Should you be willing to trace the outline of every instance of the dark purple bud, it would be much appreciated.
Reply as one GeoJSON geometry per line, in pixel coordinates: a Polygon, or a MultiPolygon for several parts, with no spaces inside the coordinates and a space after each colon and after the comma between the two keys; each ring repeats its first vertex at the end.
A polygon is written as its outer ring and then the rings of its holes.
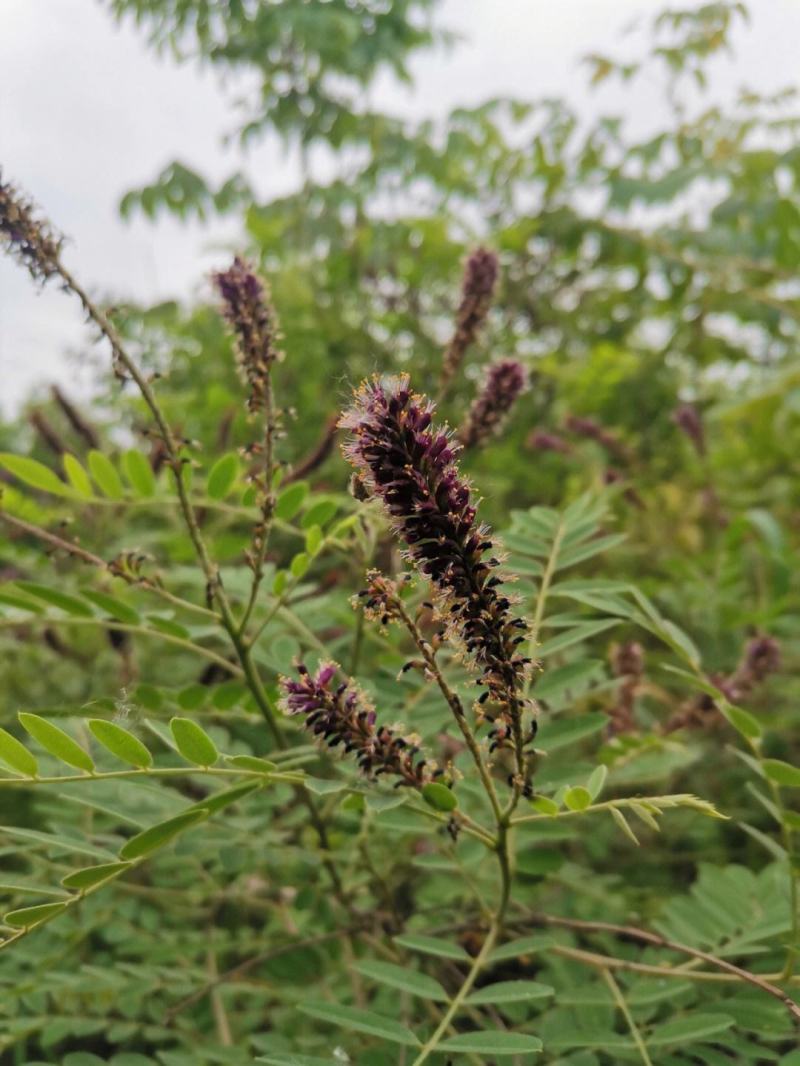
{"type": "Polygon", "coordinates": [[[524,368],[519,362],[509,359],[490,364],[487,370],[484,382],[469,411],[464,424],[459,432],[459,439],[465,448],[473,447],[485,441],[494,434],[498,433],[516,401],[526,387],[526,376],[524,368]]]}

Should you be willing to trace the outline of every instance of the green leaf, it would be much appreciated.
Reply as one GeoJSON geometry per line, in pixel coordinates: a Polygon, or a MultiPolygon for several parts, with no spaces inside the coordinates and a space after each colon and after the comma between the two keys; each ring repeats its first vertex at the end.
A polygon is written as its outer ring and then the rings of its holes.
{"type": "Polygon", "coordinates": [[[309,491],[308,483],[299,481],[290,485],[278,496],[275,508],[275,517],[289,522],[299,511],[309,491]]]}
{"type": "Polygon", "coordinates": [[[207,493],[210,498],[217,500],[222,500],[230,493],[238,477],[240,466],[238,456],[232,452],[220,457],[214,464],[209,473],[207,483],[207,493]]]}
{"type": "Polygon", "coordinates": [[[546,751],[551,752],[592,735],[608,726],[608,718],[603,712],[590,712],[576,717],[545,722],[537,734],[536,745],[546,751]]]}
{"type": "Polygon", "coordinates": [[[137,496],[144,498],[150,498],[155,494],[156,486],[156,480],[151,465],[141,451],[134,449],[130,449],[123,454],[122,465],[127,479],[137,496]]]}
{"type": "Polygon", "coordinates": [[[337,503],[332,500],[323,499],[318,501],[310,506],[305,512],[301,521],[301,527],[304,529],[309,529],[315,526],[323,527],[336,513],[338,509],[337,503]]]}
{"type": "Polygon", "coordinates": [[[94,764],[88,753],[61,728],[35,714],[20,712],[17,717],[24,729],[47,751],[65,763],[90,774],[94,769],[94,764]]]}
{"type": "Polygon", "coordinates": [[[87,498],[92,498],[94,494],[92,485],[89,477],[84,468],[77,458],[69,452],[65,452],[62,457],[62,463],[64,467],[65,474],[71,487],[82,497],[87,498]]]}
{"type": "Polygon", "coordinates": [[[12,911],[4,915],[4,922],[13,928],[29,928],[49,919],[62,912],[69,904],[65,902],[41,904],[12,911]]]}
{"type": "Polygon", "coordinates": [[[423,798],[427,804],[438,811],[449,812],[457,808],[458,804],[458,799],[454,792],[445,785],[439,782],[429,782],[423,786],[421,793],[423,798]]]}
{"type": "Polygon", "coordinates": [[[784,761],[775,759],[765,759],[762,764],[764,772],[768,778],[777,784],[788,787],[800,787],[800,769],[784,761]]]}
{"type": "Polygon", "coordinates": [[[618,624],[619,619],[604,619],[602,620],[588,621],[579,623],[545,642],[537,648],[535,653],[538,658],[545,658],[592,637],[618,624]]]}
{"type": "Polygon", "coordinates": [[[201,801],[191,806],[188,810],[201,813],[207,817],[217,813],[262,787],[262,783],[258,781],[244,781],[227,789],[218,791],[207,796],[201,801]]]}
{"type": "Polygon", "coordinates": [[[486,1030],[459,1034],[440,1043],[439,1050],[445,1052],[475,1053],[480,1055],[511,1056],[542,1051],[542,1042],[536,1037],[504,1031],[490,1031],[486,1030]]]}
{"type": "Polygon", "coordinates": [[[143,743],[133,734],[116,723],[102,719],[89,719],[87,723],[89,729],[95,738],[103,747],[122,761],[138,768],[146,768],[152,765],[153,760],[151,754],[143,743]]]}
{"type": "Polygon", "coordinates": [[[32,613],[39,615],[44,613],[43,608],[37,603],[20,596],[15,595],[4,590],[0,589],[0,604],[6,605],[32,613]]]}
{"type": "Polygon", "coordinates": [[[91,450],[88,455],[88,465],[93,479],[104,495],[112,499],[123,499],[123,485],[116,469],[106,455],[96,450],[91,450]]]}
{"type": "Polygon", "coordinates": [[[197,723],[190,719],[179,717],[173,717],[170,722],[170,729],[179,752],[188,761],[203,767],[208,767],[214,765],[220,757],[217,749],[210,737],[197,723]]]}
{"type": "Polygon", "coordinates": [[[305,575],[309,568],[311,560],[309,556],[306,552],[300,552],[292,558],[289,569],[293,577],[299,580],[305,575]]]}
{"type": "Polygon", "coordinates": [[[30,778],[35,777],[38,771],[38,764],[36,758],[11,734],[0,726],[0,760],[17,773],[30,778]]]}
{"type": "Polygon", "coordinates": [[[246,755],[238,755],[234,756],[226,756],[226,762],[236,768],[259,774],[268,774],[276,772],[278,768],[277,764],[265,759],[258,757],[246,755]]]}
{"type": "Polygon", "coordinates": [[[493,949],[490,956],[491,962],[498,962],[538,954],[552,942],[552,938],[544,934],[535,934],[511,940],[493,949]]]}
{"type": "Polygon", "coordinates": [[[759,721],[749,712],[722,699],[717,704],[720,712],[737,731],[746,738],[753,740],[760,738],[763,732],[759,721]]]}
{"type": "Polygon", "coordinates": [[[422,934],[404,934],[394,937],[394,942],[402,947],[425,954],[460,961],[471,961],[470,957],[466,951],[458,945],[446,940],[422,934]]]}
{"type": "Polygon", "coordinates": [[[103,592],[87,588],[81,590],[83,597],[87,599],[116,620],[124,624],[133,625],[139,624],[141,620],[137,611],[124,602],[103,592]]]}
{"type": "Polygon", "coordinates": [[[586,786],[593,802],[602,793],[608,774],[608,767],[602,764],[597,766],[590,776],[586,786]]]}
{"type": "Polygon", "coordinates": [[[439,1002],[446,1002],[450,999],[443,987],[433,978],[407,967],[373,960],[365,960],[355,964],[353,968],[360,974],[377,982],[422,998],[439,1002]]]}
{"type": "Polygon", "coordinates": [[[531,804],[536,810],[543,814],[551,816],[557,814],[560,810],[560,805],[556,802],[548,797],[540,795],[532,799],[531,804]]]}
{"type": "Polygon", "coordinates": [[[302,785],[312,792],[318,795],[326,795],[339,792],[344,790],[348,787],[347,782],[340,779],[324,779],[306,775],[303,779],[302,785]]]}
{"type": "Polygon", "coordinates": [[[86,603],[75,597],[56,589],[36,583],[25,581],[17,581],[15,585],[27,594],[58,608],[75,617],[94,618],[94,612],[86,603]]]}
{"type": "Polygon", "coordinates": [[[566,807],[573,811],[582,811],[587,809],[592,804],[592,796],[588,789],[582,786],[576,786],[568,789],[564,795],[564,802],[566,807]]]}
{"type": "Polygon", "coordinates": [[[629,824],[623,812],[616,808],[609,808],[612,818],[623,833],[637,846],[639,846],[639,841],[629,824]]]}
{"type": "Polygon", "coordinates": [[[185,830],[205,819],[208,815],[208,810],[202,809],[191,809],[151,827],[134,836],[120,849],[119,856],[121,860],[133,860],[141,858],[164,846],[185,830]]]}
{"type": "Polygon", "coordinates": [[[34,459],[9,453],[0,453],[0,467],[4,468],[21,482],[36,489],[60,496],[72,496],[72,489],[68,486],[48,467],[34,459]]]}
{"type": "Polygon", "coordinates": [[[729,1015],[712,1013],[696,1013],[668,1021],[652,1030],[647,1039],[648,1046],[655,1047],[678,1043],[685,1044],[700,1040],[705,1040],[729,1029],[735,1024],[735,1019],[729,1015]]]}
{"type": "Polygon", "coordinates": [[[401,1045],[415,1047],[420,1046],[418,1039],[409,1029],[393,1020],[370,1011],[327,1003],[301,1003],[297,1006],[301,1012],[322,1021],[345,1028],[349,1031],[361,1032],[401,1045]]]}
{"type": "Polygon", "coordinates": [[[521,1002],[548,997],[555,994],[554,988],[548,985],[528,980],[508,980],[486,986],[470,994],[465,1003],[472,1005],[499,1004],[521,1002]]]}
{"type": "Polygon", "coordinates": [[[62,878],[61,883],[65,888],[84,891],[117,876],[131,867],[131,862],[114,862],[83,868],[75,871],[62,878]]]}

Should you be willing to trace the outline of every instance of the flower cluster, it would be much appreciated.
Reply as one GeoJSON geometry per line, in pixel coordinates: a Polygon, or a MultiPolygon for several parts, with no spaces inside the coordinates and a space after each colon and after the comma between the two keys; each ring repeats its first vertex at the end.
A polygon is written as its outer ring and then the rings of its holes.
{"type": "Polygon", "coordinates": [[[370,778],[385,774],[397,777],[399,785],[421,788],[438,774],[434,763],[419,757],[420,748],[416,737],[405,737],[386,726],[377,726],[375,711],[359,688],[350,680],[339,683],[334,682],[339,669],[333,661],[320,664],[316,674],[312,675],[304,664],[298,664],[298,679],[281,678],[284,696],[281,704],[289,715],[304,715],[306,728],[326,742],[332,748],[341,745],[346,754],[353,753],[362,772],[370,778]]]}
{"type": "Polygon", "coordinates": [[[699,412],[694,405],[687,403],[682,403],[672,412],[672,420],[675,424],[690,440],[700,456],[705,455],[705,437],[703,424],[699,412]]]}
{"type": "Polygon", "coordinates": [[[459,439],[465,448],[473,447],[485,441],[499,430],[526,385],[526,377],[524,367],[515,360],[507,359],[490,364],[487,370],[482,388],[476,397],[459,432],[459,439]]]}
{"type": "Polygon", "coordinates": [[[455,330],[444,355],[441,382],[445,385],[451,381],[462,362],[466,352],[474,341],[488,313],[498,274],[498,259],[495,253],[484,248],[477,248],[467,259],[463,275],[461,301],[457,313],[455,330]]]}
{"type": "Polygon", "coordinates": [[[512,604],[496,571],[499,563],[489,529],[476,521],[476,506],[471,500],[470,487],[460,475],[454,459],[458,449],[449,432],[432,424],[434,405],[410,390],[408,375],[383,380],[373,379],[359,387],[352,408],[343,415],[340,424],[351,432],[343,452],[357,471],[368,494],[382,502],[399,537],[406,543],[408,557],[434,586],[451,635],[458,638],[481,672],[478,683],[487,687],[481,701],[489,699],[499,707],[496,716],[511,726],[518,724],[523,703],[522,690],[529,660],[518,654],[518,645],[524,641],[527,624],[511,612],[512,604]]]}
{"type": "MultiPolygon", "coordinates": [[[[711,680],[728,701],[735,704],[749,695],[772,674],[779,670],[781,663],[781,653],[779,641],[769,635],[763,634],[752,638],[746,644],[740,661],[733,673],[712,675],[711,680]]],[[[671,732],[684,728],[702,728],[719,724],[721,720],[715,701],[711,695],[703,693],[690,700],[676,711],[666,723],[665,730],[671,732]]]]}
{"type": "Polygon", "coordinates": [[[252,413],[265,407],[271,365],[281,354],[278,346],[279,334],[276,317],[263,283],[249,265],[237,256],[228,270],[214,274],[213,279],[222,300],[224,316],[236,335],[240,363],[250,389],[248,406],[252,413]]]}
{"type": "Polygon", "coordinates": [[[44,282],[60,271],[59,259],[63,239],[53,233],[46,221],[37,219],[33,205],[9,183],[5,183],[0,174],[0,240],[29,272],[35,281],[44,282]]]}

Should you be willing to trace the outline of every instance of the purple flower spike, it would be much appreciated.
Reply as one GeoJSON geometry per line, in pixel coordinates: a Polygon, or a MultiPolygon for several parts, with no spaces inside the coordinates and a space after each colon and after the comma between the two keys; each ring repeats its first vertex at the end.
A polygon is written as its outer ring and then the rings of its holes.
{"type": "Polygon", "coordinates": [[[672,412],[672,420],[676,425],[690,440],[700,456],[705,455],[705,436],[703,424],[700,414],[695,406],[689,403],[682,403],[672,412]]]}
{"type": "Polygon", "coordinates": [[[515,360],[508,359],[490,364],[486,373],[485,380],[469,411],[464,424],[459,432],[459,439],[465,448],[473,447],[483,442],[500,430],[516,401],[526,386],[526,375],[523,366],[515,360]]]}
{"type": "Polygon", "coordinates": [[[282,705],[289,715],[304,715],[306,728],[333,748],[341,745],[346,753],[354,753],[361,772],[371,778],[387,773],[398,778],[397,784],[420,788],[436,776],[435,764],[418,757],[420,749],[416,738],[402,736],[386,726],[376,726],[376,713],[365,696],[352,680],[332,685],[339,668],[333,661],[320,664],[316,674],[312,675],[302,663],[298,667],[299,679],[281,678],[284,694],[282,705]]]}
{"type": "Polygon", "coordinates": [[[488,314],[498,275],[499,263],[496,253],[484,248],[479,248],[470,254],[465,264],[461,300],[457,314],[455,332],[443,356],[442,381],[444,386],[451,381],[462,362],[467,350],[475,340],[480,329],[488,314]]]}
{"type": "Polygon", "coordinates": [[[508,725],[519,721],[527,659],[517,655],[517,647],[524,639],[526,623],[512,614],[510,601],[495,571],[500,561],[491,554],[494,547],[488,527],[477,523],[468,483],[460,476],[455,460],[458,448],[448,431],[432,424],[433,404],[411,391],[407,375],[383,381],[375,379],[360,386],[351,409],[343,415],[340,424],[352,432],[343,452],[359,474],[365,491],[382,502],[413,563],[434,585],[451,631],[481,671],[480,684],[487,686],[487,693],[508,725]]]}
{"type": "Polygon", "coordinates": [[[276,317],[263,283],[248,264],[237,256],[228,270],[213,275],[213,280],[222,299],[223,313],[236,336],[239,361],[250,389],[248,406],[252,413],[264,407],[271,364],[281,356],[277,345],[279,333],[276,317]]]}

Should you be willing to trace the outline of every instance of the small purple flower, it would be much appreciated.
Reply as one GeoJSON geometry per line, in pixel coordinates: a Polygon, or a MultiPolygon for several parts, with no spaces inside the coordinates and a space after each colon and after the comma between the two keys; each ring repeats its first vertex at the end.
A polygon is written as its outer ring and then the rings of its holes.
{"type": "Polygon", "coordinates": [[[306,728],[332,748],[340,745],[347,754],[353,753],[362,772],[371,778],[384,774],[396,776],[399,784],[420,788],[436,776],[435,764],[418,757],[420,749],[415,737],[403,737],[388,727],[376,725],[376,713],[365,696],[352,680],[333,683],[339,668],[334,662],[320,663],[316,674],[312,675],[302,663],[298,665],[298,679],[281,678],[284,694],[282,705],[288,714],[304,716],[306,728]]]}
{"type": "Polygon", "coordinates": [[[700,456],[705,455],[705,437],[703,423],[699,412],[694,405],[687,403],[681,403],[673,412],[671,417],[676,426],[689,438],[700,456]]]}
{"type": "Polygon", "coordinates": [[[358,473],[365,493],[381,501],[392,520],[397,535],[407,544],[407,555],[435,587],[452,636],[457,638],[481,671],[480,683],[488,688],[484,696],[500,706],[498,716],[505,716],[508,724],[518,724],[528,660],[517,653],[518,645],[525,640],[526,622],[512,614],[512,603],[495,571],[500,565],[488,527],[478,523],[468,483],[460,476],[455,460],[458,448],[448,431],[432,424],[434,404],[411,391],[407,374],[384,381],[374,379],[363,384],[356,393],[354,405],[343,416],[339,424],[352,432],[343,452],[358,473]]]}
{"type": "Polygon", "coordinates": [[[277,344],[280,335],[275,314],[264,285],[251,267],[241,257],[236,257],[228,270],[213,275],[213,280],[221,297],[223,313],[236,336],[239,360],[250,389],[248,406],[252,413],[264,407],[271,365],[281,354],[277,344]]]}
{"type": "Polygon", "coordinates": [[[498,275],[499,263],[496,253],[481,247],[471,253],[466,261],[463,276],[461,301],[457,313],[455,330],[444,355],[442,373],[442,385],[449,384],[461,364],[468,349],[475,340],[489,310],[498,275]]]}
{"type": "Polygon", "coordinates": [[[486,372],[485,380],[468,413],[464,424],[459,432],[459,439],[465,448],[474,447],[499,431],[516,401],[526,386],[526,375],[523,366],[515,360],[507,359],[490,364],[486,372]]]}
{"type": "Polygon", "coordinates": [[[36,217],[34,206],[13,185],[4,182],[0,173],[0,241],[21,264],[26,267],[35,281],[44,282],[60,271],[59,259],[63,240],[53,232],[47,222],[36,217]]]}

